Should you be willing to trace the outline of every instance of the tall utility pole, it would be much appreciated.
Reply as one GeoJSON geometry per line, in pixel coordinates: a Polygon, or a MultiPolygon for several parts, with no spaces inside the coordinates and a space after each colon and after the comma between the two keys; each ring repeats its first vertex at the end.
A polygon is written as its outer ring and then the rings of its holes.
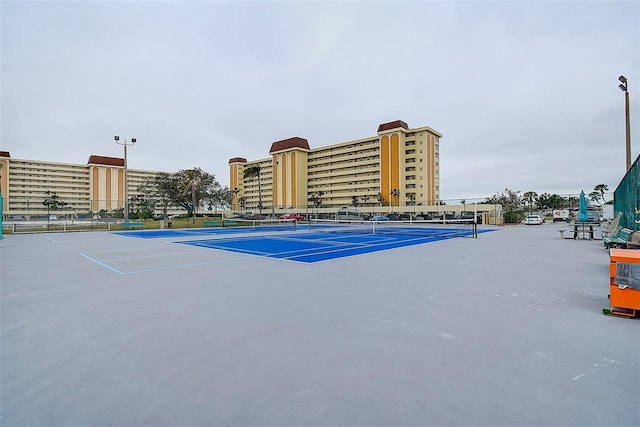
{"type": "Polygon", "coordinates": [[[117,144],[124,146],[124,196],[125,200],[124,207],[124,222],[127,223],[129,222],[129,210],[128,187],[128,179],[127,156],[127,146],[133,146],[136,142],[136,138],[131,138],[129,142],[125,139],[124,142],[120,142],[119,136],[114,136],[114,139],[117,144]]]}
{"type": "Polygon", "coordinates": [[[625,94],[625,114],[626,136],[626,170],[629,170],[631,166],[631,153],[630,130],[630,121],[629,102],[628,81],[622,74],[619,78],[620,83],[619,87],[625,94]]]}

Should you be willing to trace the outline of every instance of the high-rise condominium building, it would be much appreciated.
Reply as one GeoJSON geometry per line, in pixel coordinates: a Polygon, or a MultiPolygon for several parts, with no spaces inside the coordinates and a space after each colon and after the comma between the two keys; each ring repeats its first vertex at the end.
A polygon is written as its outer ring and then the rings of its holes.
{"type": "MultiPolygon", "coordinates": [[[[55,214],[61,215],[85,215],[90,212],[109,211],[124,208],[124,159],[91,155],[86,165],[11,158],[8,151],[0,151],[0,189],[3,196],[3,214],[8,217],[19,216],[46,215],[49,209],[42,202],[54,194],[63,205],[55,214]]],[[[138,194],[138,186],[148,177],[154,177],[158,172],[127,168],[127,182],[129,201],[138,194]]]]}
{"type": "Polygon", "coordinates": [[[397,212],[415,210],[417,206],[437,206],[440,196],[439,159],[439,142],[442,134],[427,126],[411,128],[403,121],[399,120],[378,125],[377,135],[360,139],[312,149],[305,138],[295,137],[272,143],[268,159],[248,161],[244,158],[236,157],[229,160],[230,174],[230,189],[234,194],[233,209],[237,211],[249,210],[256,211],[263,209],[267,211],[302,210],[314,205],[332,209],[353,205],[380,210],[398,207],[397,212]]]}

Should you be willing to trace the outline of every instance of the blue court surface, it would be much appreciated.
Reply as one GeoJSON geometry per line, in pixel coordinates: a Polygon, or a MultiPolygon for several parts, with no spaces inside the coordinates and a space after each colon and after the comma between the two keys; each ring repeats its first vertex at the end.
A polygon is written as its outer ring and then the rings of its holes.
{"type": "MultiPolygon", "coordinates": [[[[399,234],[373,234],[345,232],[338,227],[326,226],[319,226],[312,232],[307,232],[303,226],[295,232],[289,232],[293,227],[275,225],[256,228],[236,227],[209,229],[137,231],[121,232],[117,234],[140,238],[164,238],[197,237],[215,235],[215,238],[180,241],[175,243],[247,254],[309,263],[403,247],[444,240],[456,237],[472,238],[472,231],[453,228],[440,228],[425,232],[425,228],[413,230],[409,227],[393,232],[399,234]]],[[[492,230],[481,230],[485,232],[492,230]]]]}
{"type": "Polygon", "coordinates": [[[294,231],[294,226],[290,224],[277,225],[261,226],[257,228],[251,227],[218,227],[214,228],[172,229],[149,230],[137,231],[128,231],[116,232],[115,234],[131,237],[148,239],[155,238],[173,238],[190,237],[210,235],[226,235],[242,233],[242,234],[254,231],[261,232],[294,231]]]}

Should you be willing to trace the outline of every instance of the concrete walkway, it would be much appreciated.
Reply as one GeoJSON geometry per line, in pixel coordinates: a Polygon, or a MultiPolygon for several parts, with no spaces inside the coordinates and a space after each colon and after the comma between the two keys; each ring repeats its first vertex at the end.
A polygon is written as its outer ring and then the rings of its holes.
{"type": "Polygon", "coordinates": [[[191,248],[157,239],[135,239],[106,232],[6,235],[0,240],[1,320],[1,426],[569,426],[640,426],[640,320],[603,316],[601,309],[608,306],[609,256],[600,241],[560,239],[557,224],[538,226],[515,226],[480,235],[480,239],[456,239],[310,264],[259,257],[202,248],[191,248]],[[115,262],[123,274],[106,268],[115,262]]]}

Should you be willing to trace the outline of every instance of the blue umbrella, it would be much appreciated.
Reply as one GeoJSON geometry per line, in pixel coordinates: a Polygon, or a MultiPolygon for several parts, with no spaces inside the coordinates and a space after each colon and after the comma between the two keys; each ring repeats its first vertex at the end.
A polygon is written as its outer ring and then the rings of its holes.
{"type": "Polygon", "coordinates": [[[589,217],[587,213],[587,202],[584,191],[581,191],[579,202],[579,210],[578,221],[580,222],[584,222],[588,221],[589,217]]]}

